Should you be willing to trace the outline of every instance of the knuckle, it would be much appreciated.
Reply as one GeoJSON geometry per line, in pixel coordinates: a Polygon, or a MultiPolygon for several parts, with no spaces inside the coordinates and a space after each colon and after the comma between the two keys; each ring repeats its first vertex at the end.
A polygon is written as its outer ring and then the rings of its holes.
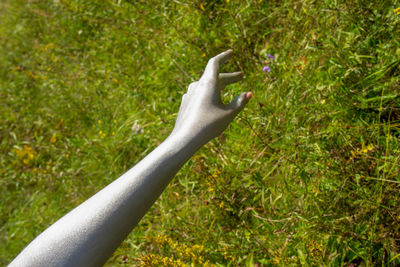
{"type": "Polygon", "coordinates": [[[204,79],[199,82],[199,87],[204,87],[206,88],[211,86],[216,82],[211,78],[206,78],[208,79],[204,79]]]}
{"type": "Polygon", "coordinates": [[[216,62],[216,57],[213,57],[209,59],[208,63],[213,64],[216,62]]]}
{"type": "Polygon", "coordinates": [[[189,84],[188,90],[186,94],[192,92],[194,89],[195,91],[196,85],[197,87],[197,82],[193,82],[189,84]]]}
{"type": "Polygon", "coordinates": [[[189,84],[189,88],[195,87],[198,82],[193,82],[189,84]]]}

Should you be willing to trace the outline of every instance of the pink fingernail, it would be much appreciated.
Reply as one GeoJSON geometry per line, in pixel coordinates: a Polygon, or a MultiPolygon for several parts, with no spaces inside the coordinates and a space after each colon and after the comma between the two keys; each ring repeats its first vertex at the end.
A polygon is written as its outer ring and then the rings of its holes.
{"type": "Polygon", "coordinates": [[[246,95],[246,97],[248,101],[252,98],[253,94],[252,92],[247,92],[246,95]]]}

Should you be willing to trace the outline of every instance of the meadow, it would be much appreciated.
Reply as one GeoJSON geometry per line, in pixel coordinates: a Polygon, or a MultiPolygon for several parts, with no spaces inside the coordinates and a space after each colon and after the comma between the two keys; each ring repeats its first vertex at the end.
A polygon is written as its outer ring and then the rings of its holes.
{"type": "Polygon", "coordinates": [[[228,87],[222,94],[226,102],[242,91],[252,91],[254,96],[242,112],[223,134],[206,145],[184,166],[145,217],[108,261],[107,266],[400,266],[400,5],[400,1],[326,0],[214,0],[147,0],[2,0],[0,7],[0,265],[6,265],[36,236],[63,215],[125,172],[165,139],[172,129],[182,97],[190,83],[199,79],[209,58],[232,47],[236,56],[222,70],[229,71],[242,70],[245,74],[243,81],[228,87]]]}

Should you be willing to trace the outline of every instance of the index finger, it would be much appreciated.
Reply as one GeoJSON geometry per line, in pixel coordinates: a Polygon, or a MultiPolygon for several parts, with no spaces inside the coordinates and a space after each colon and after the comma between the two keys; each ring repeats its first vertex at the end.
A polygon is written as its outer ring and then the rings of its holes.
{"type": "Polygon", "coordinates": [[[215,81],[218,77],[218,73],[220,66],[221,65],[228,61],[233,55],[233,51],[234,50],[230,49],[217,55],[209,60],[202,76],[202,79],[215,79],[215,81]]]}

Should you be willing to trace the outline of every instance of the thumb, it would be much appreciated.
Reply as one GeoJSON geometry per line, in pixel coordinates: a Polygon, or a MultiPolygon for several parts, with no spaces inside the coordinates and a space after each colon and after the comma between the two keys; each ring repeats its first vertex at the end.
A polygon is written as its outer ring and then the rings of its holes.
{"type": "Polygon", "coordinates": [[[227,105],[227,109],[235,116],[242,110],[251,98],[253,94],[251,93],[253,92],[244,92],[237,96],[232,100],[230,104],[227,105]]]}

